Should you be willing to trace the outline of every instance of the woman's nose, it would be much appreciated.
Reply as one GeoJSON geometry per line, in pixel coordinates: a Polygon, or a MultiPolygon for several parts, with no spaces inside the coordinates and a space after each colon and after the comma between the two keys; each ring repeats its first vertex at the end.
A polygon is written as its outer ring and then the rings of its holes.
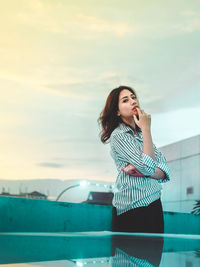
{"type": "Polygon", "coordinates": [[[131,103],[132,105],[137,103],[135,99],[131,99],[131,103]]]}

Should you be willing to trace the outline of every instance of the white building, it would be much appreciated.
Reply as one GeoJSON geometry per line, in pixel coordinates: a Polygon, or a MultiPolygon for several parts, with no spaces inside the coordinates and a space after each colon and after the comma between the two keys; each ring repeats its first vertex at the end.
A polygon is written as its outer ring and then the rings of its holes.
{"type": "Polygon", "coordinates": [[[200,135],[198,135],[193,137],[185,139],[175,143],[170,144],[166,146],[159,148],[160,151],[162,151],[166,158],[171,172],[171,181],[161,184],[163,185],[162,196],[163,211],[170,211],[191,213],[195,203],[195,200],[200,200],[200,135]]]}

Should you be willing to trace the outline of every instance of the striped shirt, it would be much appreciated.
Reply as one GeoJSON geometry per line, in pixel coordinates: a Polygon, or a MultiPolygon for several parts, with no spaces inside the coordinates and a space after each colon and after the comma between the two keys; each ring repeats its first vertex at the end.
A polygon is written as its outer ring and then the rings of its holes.
{"type": "Polygon", "coordinates": [[[155,265],[153,265],[148,261],[146,259],[142,259],[131,256],[130,256],[121,250],[122,249],[116,248],[115,252],[115,256],[112,257],[110,261],[112,267],[122,267],[120,266],[127,267],[137,267],[141,266],[142,267],[155,267],[155,265]]]}
{"type": "Polygon", "coordinates": [[[148,155],[143,153],[143,138],[141,129],[139,132],[139,138],[131,128],[123,123],[120,123],[118,127],[114,129],[110,137],[110,153],[114,161],[118,171],[118,175],[115,183],[114,194],[112,204],[116,207],[117,215],[119,215],[131,209],[144,206],[148,206],[153,202],[161,197],[161,193],[162,187],[160,183],[166,182],[170,180],[170,171],[165,158],[161,151],[158,150],[154,144],[153,144],[155,155],[155,161],[148,155]],[[144,177],[138,177],[132,176],[120,170],[130,164],[131,164],[139,171],[146,176],[144,177]],[[154,179],[150,178],[155,172],[157,167],[161,169],[165,174],[165,179],[154,179]]]}

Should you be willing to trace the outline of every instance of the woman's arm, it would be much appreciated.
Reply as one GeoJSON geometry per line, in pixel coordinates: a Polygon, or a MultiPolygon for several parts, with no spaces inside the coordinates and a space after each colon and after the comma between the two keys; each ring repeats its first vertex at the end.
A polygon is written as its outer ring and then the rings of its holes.
{"type": "Polygon", "coordinates": [[[149,156],[154,160],[155,160],[155,153],[154,151],[152,139],[150,127],[144,127],[146,128],[142,128],[143,142],[143,153],[144,153],[149,156]]]}
{"type": "MultiPolygon", "coordinates": [[[[147,155],[153,159],[155,162],[155,153],[152,139],[151,132],[151,115],[146,114],[143,110],[137,109],[139,116],[139,121],[135,115],[134,118],[137,125],[141,128],[143,137],[143,153],[147,155]]],[[[161,169],[156,167],[155,172],[155,173],[150,176],[149,177],[153,179],[163,179],[165,178],[165,174],[161,169]]],[[[140,174],[140,171],[139,174],[137,170],[135,167],[134,172],[135,172],[134,176],[140,174]]],[[[141,175],[139,176],[143,176],[145,175],[141,175]]]]}
{"type": "Polygon", "coordinates": [[[155,155],[152,138],[151,133],[151,115],[145,113],[144,110],[139,110],[141,109],[137,108],[138,115],[139,117],[139,121],[136,116],[135,114],[134,116],[134,120],[138,127],[141,129],[143,137],[143,153],[147,155],[153,159],[154,161],[155,159],[155,155]]]}
{"type": "Polygon", "coordinates": [[[139,110],[137,107],[139,117],[139,121],[135,115],[134,116],[135,122],[141,130],[143,134],[143,151],[140,146],[136,141],[134,137],[127,132],[123,131],[124,132],[119,132],[111,136],[111,145],[118,156],[118,158],[131,164],[136,167],[139,172],[140,172],[145,176],[149,176],[153,175],[156,171],[157,166],[155,160],[155,155],[152,140],[150,128],[151,117],[142,110],[139,110]]]}
{"type": "Polygon", "coordinates": [[[156,180],[161,179],[165,179],[166,175],[161,169],[157,167],[156,170],[156,172],[151,176],[150,177],[150,178],[154,179],[158,179],[156,180]]]}
{"type": "Polygon", "coordinates": [[[145,176],[150,176],[154,174],[157,166],[155,161],[149,156],[147,154],[143,153],[140,146],[131,135],[125,132],[122,133],[118,133],[112,136],[111,141],[111,145],[114,149],[116,154],[118,155],[119,159],[132,165],[141,173],[145,176]]]}
{"type": "Polygon", "coordinates": [[[169,180],[169,172],[165,165],[166,165],[166,160],[162,157],[162,153],[156,153],[159,154],[159,158],[160,160],[162,158],[161,164],[159,159],[159,161],[160,166],[158,166],[155,162],[155,154],[154,147],[152,139],[150,125],[151,127],[151,116],[145,113],[144,111],[137,108],[139,119],[139,121],[135,115],[134,114],[134,118],[135,122],[142,131],[143,139],[143,150],[142,157],[147,156],[147,161],[152,161],[149,163],[154,165],[154,173],[148,174],[150,175],[144,175],[147,173],[142,173],[134,165],[136,164],[130,164],[124,168],[122,168],[122,170],[130,175],[140,177],[148,176],[150,178],[159,180],[159,182],[161,182],[169,180]],[[165,167],[163,172],[163,166],[165,167]],[[163,160],[164,163],[162,163],[163,160]]]}
{"type": "MultiPolygon", "coordinates": [[[[145,175],[144,175],[140,172],[131,164],[128,165],[124,168],[120,169],[123,171],[132,176],[143,177],[145,177],[145,175]]],[[[149,177],[149,178],[156,179],[163,179],[165,178],[165,174],[160,168],[156,168],[156,170],[154,174],[150,176],[149,177]]]]}

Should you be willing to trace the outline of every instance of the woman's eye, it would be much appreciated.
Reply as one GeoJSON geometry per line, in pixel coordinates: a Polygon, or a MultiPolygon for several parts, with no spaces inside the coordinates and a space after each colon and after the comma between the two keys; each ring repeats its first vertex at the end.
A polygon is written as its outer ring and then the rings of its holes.
{"type": "MultiPolygon", "coordinates": [[[[124,102],[122,103],[127,102],[128,99],[126,99],[122,101],[124,102]]],[[[136,99],[136,97],[134,96],[132,96],[132,99],[136,99]]]]}

